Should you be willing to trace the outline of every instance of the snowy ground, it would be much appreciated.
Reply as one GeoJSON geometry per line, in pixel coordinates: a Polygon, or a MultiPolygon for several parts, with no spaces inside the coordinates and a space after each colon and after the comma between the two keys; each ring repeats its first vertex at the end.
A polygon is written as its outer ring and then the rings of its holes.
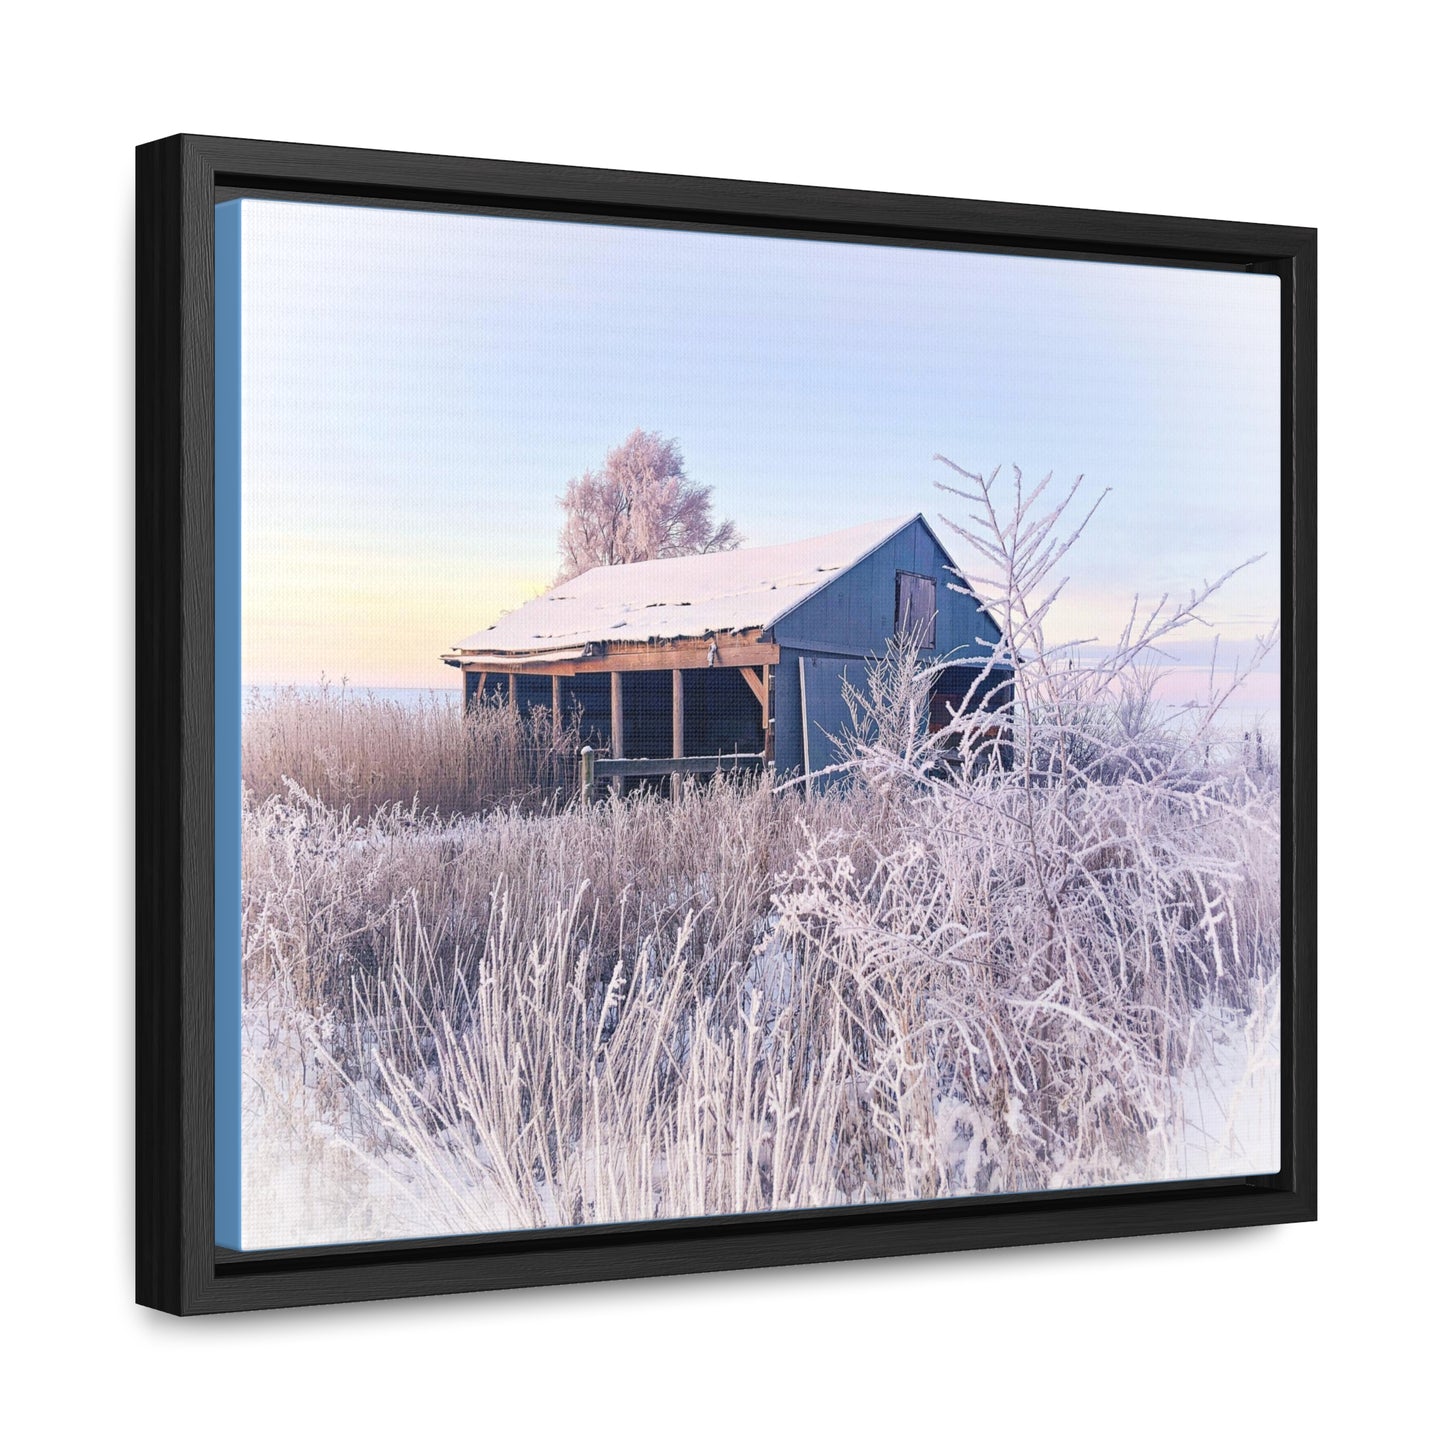
{"type": "Polygon", "coordinates": [[[1160,1178],[1181,1179],[1275,1173],[1280,1168],[1280,1052],[1278,993],[1271,999],[1259,999],[1257,1012],[1247,1015],[1200,1014],[1199,1021],[1201,1059],[1185,1071],[1180,1088],[1180,1110],[1170,1144],[1175,1170],[1160,1178]]]}
{"type": "MultiPolygon", "coordinates": [[[[535,1227],[510,1209],[504,1192],[485,1185],[485,1169],[441,1181],[400,1153],[376,1154],[352,1136],[359,1120],[353,1103],[329,1076],[315,1026],[286,1011],[250,1010],[243,1039],[244,1247],[252,1249],[425,1237],[464,1228],[477,1233],[535,1227]]],[[[1273,1173],[1279,1168],[1279,1007],[1262,997],[1255,1013],[1200,1011],[1191,1047],[1197,1058],[1179,1080],[1176,1116],[1139,1183],[1273,1173]]],[[[764,1008],[786,1001],[794,984],[787,960],[772,949],[759,956],[751,977],[764,1008]]],[[[965,1099],[945,1098],[935,1104],[940,1127],[964,1141],[971,1107],[965,1099]]]]}

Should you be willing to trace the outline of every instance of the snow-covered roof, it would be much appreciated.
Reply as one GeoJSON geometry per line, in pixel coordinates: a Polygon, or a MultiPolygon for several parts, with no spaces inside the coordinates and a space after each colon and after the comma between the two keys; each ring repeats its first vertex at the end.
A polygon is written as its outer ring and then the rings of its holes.
{"type": "Polygon", "coordinates": [[[918,518],[917,514],[860,525],[821,537],[785,544],[592,569],[506,614],[498,622],[456,643],[453,652],[527,654],[579,648],[589,643],[660,641],[771,626],[797,605],[918,518]]]}

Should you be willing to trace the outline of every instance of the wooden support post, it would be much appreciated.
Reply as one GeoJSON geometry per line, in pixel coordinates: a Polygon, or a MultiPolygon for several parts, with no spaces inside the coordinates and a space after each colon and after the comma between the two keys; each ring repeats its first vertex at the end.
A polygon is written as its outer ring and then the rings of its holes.
{"type": "MultiPolygon", "coordinates": [[[[623,712],[622,677],[619,672],[614,671],[609,674],[610,682],[610,721],[611,751],[614,759],[626,758],[625,722],[623,712]]],[[[618,777],[613,780],[614,790],[620,795],[624,779],[618,777]]]]}
{"type": "Polygon", "coordinates": [[[560,696],[561,680],[560,675],[554,674],[552,678],[552,723],[554,744],[561,731],[561,709],[560,696]]]}
{"type": "Polygon", "coordinates": [[[592,804],[595,800],[595,753],[591,745],[582,747],[579,762],[579,795],[581,803],[584,807],[592,804]]]}
{"type": "Polygon", "coordinates": [[[766,763],[770,765],[774,762],[774,735],[772,709],[772,665],[764,663],[761,670],[763,694],[762,699],[764,754],[766,763]]]}
{"type": "Polygon", "coordinates": [[[517,707],[517,677],[515,673],[510,673],[508,676],[508,700],[509,706],[514,712],[517,707]]]}
{"type": "MultiPolygon", "coordinates": [[[[672,672],[672,736],[673,758],[685,757],[684,672],[675,668],[672,672]]],[[[681,796],[683,784],[683,776],[679,773],[673,773],[671,781],[672,800],[677,801],[681,796]]]]}
{"type": "Polygon", "coordinates": [[[806,656],[800,655],[798,659],[799,671],[803,759],[806,795],[811,800],[813,793],[810,760],[809,722],[807,700],[806,673],[806,656]]]}
{"type": "Polygon", "coordinates": [[[465,770],[465,791],[470,798],[473,781],[473,757],[475,738],[475,731],[466,725],[469,718],[475,715],[482,705],[485,674],[463,671],[463,743],[465,770]]]}

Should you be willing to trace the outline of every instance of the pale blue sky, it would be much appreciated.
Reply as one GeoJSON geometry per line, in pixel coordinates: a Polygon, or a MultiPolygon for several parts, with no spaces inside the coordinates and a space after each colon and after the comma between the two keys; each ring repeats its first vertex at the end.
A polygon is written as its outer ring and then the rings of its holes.
{"type": "Polygon", "coordinates": [[[1071,604],[1058,625],[1076,636],[1115,628],[1134,593],[1180,592],[1257,551],[1270,555],[1213,610],[1226,640],[1251,638],[1278,614],[1278,282],[1254,275],[597,225],[262,201],[243,202],[243,669],[248,682],[316,681],[322,671],[366,685],[450,685],[438,653],[546,586],[554,574],[562,488],[636,426],[678,437],[692,474],[753,544],[778,543],[912,510],[945,517],[958,504],[934,491],[938,451],[977,471],[1017,462],[1028,476],[1086,474],[1085,492],[1112,491],[1069,566],[1071,604]]]}

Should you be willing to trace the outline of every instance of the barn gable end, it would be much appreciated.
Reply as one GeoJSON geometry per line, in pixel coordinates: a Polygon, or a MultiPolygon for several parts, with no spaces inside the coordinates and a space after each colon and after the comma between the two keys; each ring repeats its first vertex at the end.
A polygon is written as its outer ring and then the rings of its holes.
{"type": "Polygon", "coordinates": [[[984,657],[1000,638],[999,628],[973,596],[953,589],[964,585],[946,549],[920,514],[774,623],[773,634],[781,647],[846,656],[881,655],[897,628],[899,578],[923,578],[932,582],[937,621],[932,647],[924,648],[925,655],[956,653],[969,657],[984,657]]]}

